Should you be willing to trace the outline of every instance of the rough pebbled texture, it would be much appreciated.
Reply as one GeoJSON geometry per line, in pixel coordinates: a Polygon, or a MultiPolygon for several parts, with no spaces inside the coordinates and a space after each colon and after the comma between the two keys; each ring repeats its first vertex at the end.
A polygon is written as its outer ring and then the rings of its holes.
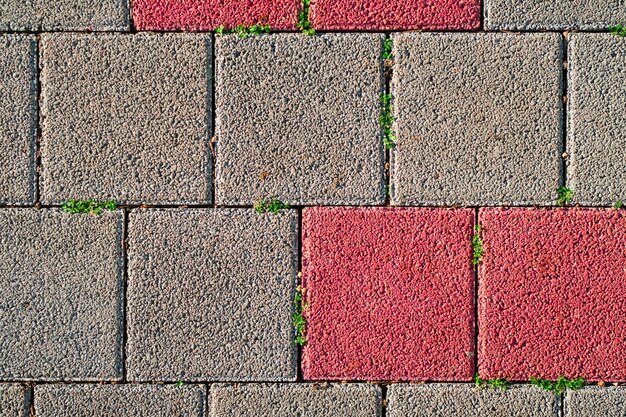
{"type": "Polygon", "coordinates": [[[291,30],[295,29],[300,8],[300,0],[172,0],[133,0],[133,18],[135,26],[139,30],[212,30],[220,26],[232,28],[242,24],[248,26],[260,23],[268,23],[273,30],[291,30]]]}
{"type": "Polygon", "coordinates": [[[242,384],[232,385],[220,384],[211,386],[211,397],[210,416],[215,417],[228,417],[232,416],[249,417],[259,417],[274,416],[278,417],[299,416],[332,417],[338,416],[349,417],[380,417],[380,408],[382,397],[381,389],[376,385],[356,384],[299,384],[242,384]]]}
{"type": "Polygon", "coordinates": [[[296,353],[291,318],[297,270],[297,216],[295,211],[287,211],[277,215],[257,215],[253,210],[237,209],[197,209],[193,210],[140,210],[131,212],[129,235],[129,264],[127,321],[128,325],[127,360],[128,378],[135,381],[273,381],[296,380],[296,353]]]}
{"type": "Polygon", "coordinates": [[[0,30],[5,31],[128,31],[130,27],[129,23],[128,0],[1,0],[0,5],[0,30]]]}
{"type": "Polygon", "coordinates": [[[0,37],[0,199],[0,203],[19,204],[32,204],[35,200],[35,146],[37,123],[37,42],[34,36],[4,35],[0,37]]]}
{"type": "Polygon", "coordinates": [[[404,33],[393,35],[395,63],[392,84],[397,145],[392,153],[392,205],[450,205],[553,204],[560,181],[561,159],[561,100],[560,96],[561,60],[561,35],[552,33],[516,35],[499,33],[435,33],[404,33]]]}
{"type": "Polygon", "coordinates": [[[566,392],[564,399],[564,417],[594,417],[623,416],[626,412],[626,388],[622,387],[609,387],[605,388],[593,387],[586,387],[579,390],[566,392]]]}
{"type": "Polygon", "coordinates": [[[626,315],[626,288],[624,284],[624,263],[626,259],[626,214],[621,210],[571,209],[481,209],[479,217],[486,254],[479,268],[479,367],[482,378],[503,377],[510,380],[527,380],[533,376],[554,380],[563,375],[569,378],[582,376],[588,380],[624,381],[626,365],[626,315]]]}
{"type": "Polygon", "coordinates": [[[206,396],[204,387],[196,385],[185,385],[181,387],[170,385],[37,385],[35,389],[35,394],[37,417],[119,417],[123,416],[136,417],[204,417],[206,396]]]}
{"type": "Polygon", "coordinates": [[[123,282],[121,246],[122,230],[122,214],[107,212],[99,216],[84,214],[66,214],[59,210],[1,209],[0,214],[0,284],[0,327],[2,334],[0,341],[0,380],[73,380],[88,381],[115,380],[121,378],[121,358],[123,282]]]}
{"type": "Polygon", "coordinates": [[[480,0],[385,0],[312,0],[310,8],[310,20],[313,27],[322,30],[391,30],[414,29],[446,30],[457,29],[478,29],[480,25],[480,0]]]}
{"type": "Polygon", "coordinates": [[[555,394],[530,385],[514,385],[505,391],[489,389],[477,389],[474,385],[464,384],[434,384],[418,385],[396,384],[389,387],[387,393],[388,402],[387,417],[439,417],[443,416],[470,417],[480,416],[485,417],[559,417],[559,399],[555,394]]]}
{"type": "Polygon", "coordinates": [[[217,134],[216,197],[218,204],[231,205],[251,204],[255,200],[275,197],[289,204],[307,205],[328,204],[382,204],[384,200],[383,166],[384,154],[378,121],[380,110],[379,101],[382,85],[381,53],[383,36],[379,34],[328,34],[312,37],[295,34],[278,34],[241,39],[235,35],[216,38],[217,88],[216,130],[217,134]]]}
{"type": "Polygon", "coordinates": [[[474,211],[469,209],[391,208],[313,208],[303,210],[303,280],[310,309],[306,311],[308,341],[303,350],[302,366],[305,380],[471,380],[473,373],[474,351],[474,275],[471,263],[471,240],[474,211]]]}
{"type": "Polygon", "coordinates": [[[0,416],[7,417],[29,417],[29,410],[31,402],[31,392],[29,387],[24,385],[10,384],[0,384],[0,416]]]}
{"type": "Polygon", "coordinates": [[[47,34],[42,36],[43,63],[42,78],[43,119],[41,148],[43,169],[42,182],[42,201],[47,204],[58,203],[66,200],[95,198],[101,200],[114,199],[121,203],[176,204],[205,204],[210,201],[211,174],[209,149],[211,110],[211,40],[209,35],[177,34],[99,35],[47,34]]]}
{"type": "Polygon", "coordinates": [[[574,201],[584,204],[595,205],[612,205],[617,199],[626,200],[626,182],[625,157],[626,138],[623,133],[626,129],[626,38],[616,36],[612,34],[576,34],[571,35],[569,46],[568,129],[567,149],[569,156],[567,173],[568,177],[567,183],[574,191],[574,201]]]}
{"type": "Polygon", "coordinates": [[[623,0],[491,0],[485,0],[485,27],[489,30],[505,29],[512,30],[535,30],[539,29],[558,30],[572,29],[595,30],[604,30],[613,25],[626,22],[626,6],[623,0]]]}

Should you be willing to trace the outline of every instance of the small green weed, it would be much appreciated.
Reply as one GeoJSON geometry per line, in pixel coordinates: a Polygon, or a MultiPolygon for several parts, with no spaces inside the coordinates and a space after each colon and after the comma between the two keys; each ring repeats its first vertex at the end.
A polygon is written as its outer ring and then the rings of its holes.
{"type": "Polygon", "coordinates": [[[614,209],[618,209],[618,210],[623,208],[623,204],[622,200],[618,200],[614,203],[613,207],[614,209]]]}
{"type": "Polygon", "coordinates": [[[222,25],[214,29],[217,36],[233,33],[237,33],[240,38],[246,38],[251,35],[259,36],[264,33],[270,33],[271,29],[269,24],[258,23],[254,25],[248,26],[242,24],[237,26],[233,29],[229,29],[222,25]]]}
{"type": "Polygon", "coordinates": [[[97,215],[101,214],[105,210],[115,210],[117,206],[116,202],[112,200],[100,202],[91,199],[89,200],[70,200],[62,204],[62,208],[65,212],[73,214],[82,213],[88,213],[97,215]]]}
{"type": "Polygon", "coordinates": [[[183,387],[184,383],[182,380],[180,380],[176,382],[175,386],[178,388],[179,388],[183,387]]]}
{"type": "Polygon", "coordinates": [[[306,320],[304,316],[304,311],[308,310],[309,306],[308,303],[303,305],[303,294],[305,290],[302,287],[298,286],[295,297],[295,311],[292,317],[292,322],[294,327],[296,331],[295,343],[300,346],[304,346],[306,343],[306,320]]]}
{"type": "Polygon", "coordinates": [[[392,100],[391,94],[382,94],[380,98],[381,106],[381,114],[379,118],[379,122],[384,133],[383,140],[386,149],[392,149],[396,139],[395,135],[393,134],[392,125],[394,121],[393,115],[392,100]]]}
{"type": "Polygon", "coordinates": [[[298,13],[298,17],[297,28],[302,31],[303,35],[312,36],[316,34],[315,28],[312,28],[309,20],[309,16],[310,0],[302,0],[301,4],[302,8],[300,12],[298,13]]]}
{"type": "Polygon", "coordinates": [[[562,186],[557,189],[558,195],[557,204],[560,208],[561,207],[565,206],[571,200],[573,196],[573,190],[567,187],[563,186],[562,186]]]}
{"type": "Polygon", "coordinates": [[[476,387],[480,389],[487,387],[491,389],[497,389],[504,390],[508,389],[510,383],[503,379],[498,378],[485,380],[481,379],[479,375],[476,373],[474,380],[476,387]]]}
{"type": "Polygon", "coordinates": [[[393,44],[393,40],[390,38],[386,38],[385,40],[384,38],[383,48],[383,52],[382,56],[383,60],[391,60],[393,59],[392,50],[393,44]]]}
{"type": "Polygon", "coordinates": [[[473,235],[471,243],[473,248],[473,252],[472,265],[478,265],[482,260],[483,254],[484,256],[484,251],[482,239],[480,234],[481,230],[481,225],[475,225],[475,234],[473,235]]]}
{"type": "Polygon", "coordinates": [[[617,25],[609,27],[609,32],[618,36],[625,37],[626,37],[626,26],[621,24],[617,24],[617,25]]]}
{"type": "Polygon", "coordinates": [[[278,214],[279,211],[283,209],[289,209],[290,207],[289,205],[285,204],[280,201],[276,199],[272,198],[272,199],[268,201],[264,200],[260,200],[254,203],[254,208],[256,213],[260,214],[267,213],[278,214]]]}
{"type": "Polygon", "coordinates": [[[576,390],[581,388],[585,385],[586,381],[585,379],[581,377],[573,379],[568,379],[562,376],[555,381],[548,380],[540,378],[532,377],[530,378],[530,382],[535,385],[545,390],[552,391],[558,394],[561,394],[567,390],[576,390]]]}

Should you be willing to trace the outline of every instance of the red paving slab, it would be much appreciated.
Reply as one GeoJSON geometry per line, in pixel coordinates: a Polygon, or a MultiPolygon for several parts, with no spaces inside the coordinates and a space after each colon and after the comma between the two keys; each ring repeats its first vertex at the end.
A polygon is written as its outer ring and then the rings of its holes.
{"type": "Polygon", "coordinates": [[[437,30],[454,29],[463,30],[478,29],[480,25],[480,0],[311,0],[310,11],[310,20],[314,28],[321,30],[375,30],[426,29],[437,30]]]}
{"type": "Polygon", "coordinates": [[[207,30],[212,30],[222,25],[229,29],[241,24],[248,26],[259,23],[268,23],[272,29],[281,30],[295,29],[297,21],[297,15],[300,8],[300,0],[133,0],[132,5],[134,24],[138,30],[190,30],[194,31],[207,30]]]}
{"type": "Polygon", "coordinates": [[[303,284],[306,288],[306,300],[310,305],[305,314],[308,322],[307,343],[303,349],[302,367],[305,380],[471,380],[474,370],[474,313],[473,298],[475,281],[471,257],[470,239],[473,233],[474,211],[469,209],[393,208],[342,208],[320,207],[303,210],[303,284]]]}
{"type": "Polygon", "coordinates": [[[626,216],[623,211],[604,209],[494,209],[481,209],[480,216],[485,252],[479,271],[479,370],[483,378],[503,377],[510,380],[527,380],[532,376],[555,379],[562,375],[571,378],[582,376],[589,380],[622,381],[626,380],[626,216]]]}

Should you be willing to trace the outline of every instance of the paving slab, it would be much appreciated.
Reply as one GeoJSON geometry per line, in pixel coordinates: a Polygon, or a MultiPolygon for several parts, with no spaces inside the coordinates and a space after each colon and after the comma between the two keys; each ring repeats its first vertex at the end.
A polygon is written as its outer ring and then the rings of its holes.
{"type": "Polygon", "coordinates": [[[214,417],[227,417],[236,415],[242,417],[289,416],[305,416],[328,417],[334,416],[357,417],[379,417],[381,412],[382,393],[379,386],[367,384],[317,384],[300,383],[296,384],[219,384],[211,386],[211,396],[210,415],[214,417]]]}
{"type": "Polygon", "coordinates": [[[582,1],[560,0],[485,0],[485,28],[489,30],[561,30],[572,29],[595,30],[604,30],[613,25],[623,23],[626,19],[626,8],[623,0],[588,0],[582,1]]]}
{"type": "Polygon", "coordinates": [[[379,124],[382,71],[381,57],[383,36],[379,34],[344,34],[309,36],[298,34],[280,34],[242,39],[235,35],[218,37],[216,41],[216,65],[217,71],[216,112],[217,155],[216,173],[216,201],[224,205],[248,205],[256,200],[275,197],[289,204],[305,205],[330,204],[382,204],[384,200],[384,185],[383,178],[384,152],[379,124]]]}
{"type": "Polygon", "coordinates": [[[437,417],[444,416],[471,417],[477,416],[486,417],[500,417],[504,416],[515,417],[559,417],[559,398],[555,394],[530,385],[513,385],[506,390],[478,389],[473,385],[467,384],[430,384],[422,385],[394,384],[389,387],[387,393],[388,402],[387,413],[388,417],[437,417]]]}
{"type": "Polygon", "coordinates": [[[0,384],[0,415],[4,417],[28,417],[31,403],[31,392],[30,388],[24,385],[12,384],[0,384]]]}
{"type": "Polygon", "coordinates": [[[567,391],[564,398],[564,417],[593,417],[620,416],[624,415],[626,408],[626,388],[622,387],[608,387],[604,388],[596,387],[586,387],[582,389],[573,391],[567,391]]]}
{"type": "Polygon", "coordinates": [[[561,82],[562,64],[561,35],[552,33],[528,34],[484,33],[402,33],[393,35],[395,63],[392,80],[393,102],[397,143],[391,155],[392,205],[529,205],[553,204],[560,181],[562,145],[562,118],[561,82]]]}
{"type": "Polygon", "coordinates": [[[568,58],[569,65],[568,96],[568,126],[567,151],[569,155],[567,170],[567,185],[574,190],[573,201],[583,204],[596,205],[612,205],[617,200],[626,200],[626,171],[624,167],[626,159],[626,139],[622,133],[626,130],[626,53],[626,38],[608,34],[589,34],[575,33],[570,38],[568,58]]]}
{"type": "Polygon", "coordinates": [[[313,27],[320,30],[395,30],[418,29],[441,30],[466,30],[479,28],[481,9],[479,0],[458,1],[454,0],[391,0],[387,1],[371,0],[311,0],[309,17],[313,27]]]}
{"type": "Polygon", "coordinates": [[[304,378],[308,380],[471,380],[474,370],[474,275],[470,242],[475,211],[469,209],[393,208],[309,208],[303,212],[303,284],[306,288],[305,297],[307,328],[306,332],[307,342],[303,349],[302,364],[304,378]]]}
{"type": "Polygon", "coordinates": [[[0,107],[0,174],[0,203],[17,204],[32,204],[35,200],[35,146],[37,127],[37,42],[34,36],[10,35],[1,35],[0,40],[0,107]]]}
{"type": "Polygon", "coordinates": [[[249,209],[196,209],[192,210],[140,210],[131,212],[129,231],[129,262],[127,322],[128,326],[127,360],[128,378],[133,381],[290,381],[296,378],[296,352],[291,318],[297,272],[297,213],[292,210],[282,212],[278,215],[260,215],[249,209]]]}
{"type": "Polygon", "coordinates": [[[292,30],[296,28],[301,0],[256,0],[252,2],[247,0],[133,0],[133,22],[138,30],[189,30],[193,31],[212,30],[220,26],[232,28],[242,25],[269,24],[272,30],[292,30]]]}
{"type": "Polygon", "coordinates": [[[211,166],[209,142],[211,134],[211,39],[209,35],[183,34],[141,34],[133,35],[111,34],[88,35],[80,34],[44,34],[42,38],[42,137],[41,148],[43,169],[41,199],[46,204],[58,203],[71,199],[115,200],[130,204],[206,204],[210,202],[211,166]]]}
{"type": "Polygon", "coordinates": [[[1,209],[0,214],[0,295],[0,326],[2,333],[0,340],[0,380],[75,380],[84,381],[121,379],[121,357],[123,286],[123,263],[121,254],[122,216],[120,212],[107,212],[98,216],[87,214],[68,214],[58,210],[14,209],[1,209]]]}
{"type": "Polygon", "coordinates": [[[129,18],[129,0],[1,0],[0,5],[0,30],[5,31],[130,31],[129,18]]]}
{"type": "Polygon", "coordinates": [[[206,392],[204,387],[197,385],[186,385],[179,387],[172,385],[55,385],[39,385],[35,387],[35,396],[37,417],[112,417],[124,416],[141,417],[205,417],[206,392]]]}
{"type": "Polygon", "coordinates": [[[626,258],[626,214],[621,211],[606,209],[539,209],[531,208],[509,209],[480,209],[479,219],[485,253],[479,271],[479,366],[481,378],[502,377],[509,380],[529,380],[532,376],[554,380],[562,376],[569,378],[583,377],[590,381],[620,382],[626,380],[626,346],[623,342],[626,337],[626,290],[623,277],[626,258]]]}

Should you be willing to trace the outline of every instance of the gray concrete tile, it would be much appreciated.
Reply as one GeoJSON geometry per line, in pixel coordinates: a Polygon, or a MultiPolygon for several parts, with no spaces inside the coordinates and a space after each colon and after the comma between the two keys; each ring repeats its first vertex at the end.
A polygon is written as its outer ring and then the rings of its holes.
{"type": "Polygon", "coordinates": [[[604,388],[596,387],[586,387],[579,390],[565,392],[564,400],[564,417],[622,417],[626,412],[626,387],[608,387],[604,388]]]}
{"type": "Polygon", "coordinates": [[[14,384],[0,384],[0,416],[7,417],[28,417],[31,403],[31,390],[29,386],[14,384]]]}

